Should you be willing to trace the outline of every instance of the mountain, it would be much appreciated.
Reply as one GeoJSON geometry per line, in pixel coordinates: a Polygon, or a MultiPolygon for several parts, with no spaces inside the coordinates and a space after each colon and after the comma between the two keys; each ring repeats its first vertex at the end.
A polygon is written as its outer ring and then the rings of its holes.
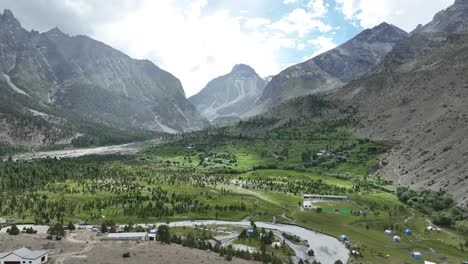
{"type": "Polygon", "coordinates": [[[340,101],[343,108],[357,107],[363,126],[356,130],[356,134],[378,140],[389,140],[400,142],[392,151],[383,156],[375,173],[400,183],[418,188],[426,188],[438,191],[448,191],[454,195],[459,204],[466,207],[468,203],[468,159],[468,77],[468,0],[457,0],[452,6],[438,13],[430,23],[412,32],[411,36],[399,42],[372,73],[343,87],[331,97],[340,101]]]}
{"type": "MultiPolygon", "coordinates": [[[[8,118],[10,124],[21,122],[25,115],[39,119],[45,119],[39,122],[56,126],[67,121],[76,122],[90,122],[120,129],[138,129],[154,131],[172,132],[187,131],[204,126],[207,122],[186,98],[180,82],[176,77],[146,60],[136,60],[100,42],[85,36],[70,36],[55,28],[47,32],[26,31],[10,10],[5,10],[0,19],[0,52],[1,88],[9,91],[8,100],[5,96],[0,104],[11,104],[16,112],[14,117],[10,114],[8,118]],[[45,117],[51,115],[57,117],[53,123],[45,117]]],[[[3,135],[9,134],[2,130],[3,135]]],[[[45,142],[50,141],[44,136],[45,142]]]]}
{"type": "Polygon", "coordinates": [[[341,87],[351,81],[359,78],[368,73],[377,66],[398,41],[408,36],[408,33],[392,25],[383,23],[373,28],[365,30],[347,42],[331,50],[302,63],[289,67],[273,77],[265,89],[258,102],[258,106],[256,110],[248,114],[250,116],[268,109],[280,103],[292,98],[304,95],[333,91],[341,87]]]}
{"type": "Polygon", "coordinates": [[[199,111],[207,118],[211,121],[216,120],[232,120],[232,117],[239,117],[253,108],[256,102],[262,93],[265,87],[267,82],[258,75],[253,68],[247,65],[240,64],[235,66],[229,74],[217,78],[209,82],[206,87],[202,89],[199,93],[189,98],[189,101],[194,104],[199,111]]]}

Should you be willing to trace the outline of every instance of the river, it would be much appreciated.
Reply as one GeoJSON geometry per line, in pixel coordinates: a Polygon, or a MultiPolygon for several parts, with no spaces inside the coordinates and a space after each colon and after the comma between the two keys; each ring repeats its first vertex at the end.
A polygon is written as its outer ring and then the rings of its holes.
{"type": "MultiPolygon", "coordinates": [[[[307,260],[307,251],[310,249],[314,250],[315,254],[315,259],[323,264],[331,264],[340,259],[343,263],[347,263],[349,256],[349,252],[342,242],[333,237],[307,229],[299,226],[283,224],[275,224],[263,222],[255,222],[257,227],[283,232],[295,235],[308,242],[309,248],[302,246],[295,245],[294,243],[287,243],[296,252],[296,256],[307,260]]],[[[173,222],[169,223],[169,226],[174,227],[180,227],[184,226],[188,227],[192,227],[204,225],[232,225],[246,228],[250,227],[250,222],[246,221],[230,222],[232,221],[204,220],[200,220],[198,221],[187,221],[173,222]]]]}

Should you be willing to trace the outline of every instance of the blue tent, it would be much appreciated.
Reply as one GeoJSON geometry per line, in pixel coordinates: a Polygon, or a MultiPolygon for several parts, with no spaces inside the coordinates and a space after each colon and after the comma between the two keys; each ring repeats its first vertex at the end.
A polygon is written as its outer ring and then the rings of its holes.
{"type": "Polygon", "coordinates": [[[343,235],[340,236],[341,241],[348,241],[349,240],[347,236],[343,234],[343,235]]]}
{"type": "Polygon", "coordinates": [[[252,229],[248,229],[246,233],[248,233],[246,234],[250,236],[253,235],[254,231],[253,229],[252,229]]]}
{"type": "Polygon", "coordinates": [[[401,240],[402,239],[398,236],[394,236],[393,239],[394,242],[400,242],[401,240]]]}
{"type": "Polygon", "coordinates": [[[410,229],[406,229],[405,232],[406,235],[412,235],[413,234],[411,230],[410,229]]]}
{"type": "Polygon", "coordinates": [[[421,259],[422,257],[421,253],[419,252],[412,252],[411,255],[412,258],[417,259],[421,259]]]}

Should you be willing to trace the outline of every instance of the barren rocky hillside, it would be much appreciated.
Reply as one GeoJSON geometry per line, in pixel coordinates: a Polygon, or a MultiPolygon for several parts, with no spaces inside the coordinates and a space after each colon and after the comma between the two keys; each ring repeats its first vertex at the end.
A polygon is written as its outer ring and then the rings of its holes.
{"type": "Polygon", "coordinates": [[[398,44],[392,52],[388,54],[382,65],[373,73],[362,79],[351,83],[333,97],[358,107],[363,123],[357,134],[375,139],[395,140],[401,143],[382,158],[380,168],[376,173],[395,180],[399,183],[419,188],[447,191],[455,196],[460,205],[467,206],[468,200],[468,46],[468,33],[465,19],[468,15],[468,1],[460,0],[455,5],[436,15],[435,20],[398,44]]]}

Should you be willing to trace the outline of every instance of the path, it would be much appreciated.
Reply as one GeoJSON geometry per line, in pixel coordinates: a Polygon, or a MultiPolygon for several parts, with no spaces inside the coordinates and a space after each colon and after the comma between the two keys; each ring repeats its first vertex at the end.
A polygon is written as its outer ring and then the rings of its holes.
{"type": "MultiPolygon", "coordinates": [[[[452,236],[458,240],[465,240],[462,237],[445,229],[442,229],[440,228],[441,231],[446,233],[452,236]]],[[[425,219],[426,221],[430,226],[437,227],[431,220],[427,219],[425,219]]]]}
{"type": "Polygon", "coordinates": [[[406,223],[410,221],[415,218],[415,214],[413,209],[412,211],[412,215],[404,219],[404,220],[397,223],[396,224],[406,223]]]}
{"type": "Polygon", "coordinates": [[[72,252],[67,252],[60,254],[57,255],[57,260],[56,258],[55,264],[61,264],[66,263],[65,261],[69,258],[75,256],[81,255],[88,252],[92,250],[97,243],[97,241],[96,240],[88,241],[77,240],[74,238],[77,234],[71,234],[65,238],[67,240],[73,243],[81,243],[79,244],[87,243],[87,244],[83,250],[72,252]]]}
{"type": "Polygon", "coordinates": [[[254,191],[248,189],[242,188],[242,185],[241,185],[237,188],[237,192],[240,194],[243,194],[255,196],[263,200],[273,204],[281,206],[278,202],[274,201],[267,197],[261,194],[254,191]]]}

